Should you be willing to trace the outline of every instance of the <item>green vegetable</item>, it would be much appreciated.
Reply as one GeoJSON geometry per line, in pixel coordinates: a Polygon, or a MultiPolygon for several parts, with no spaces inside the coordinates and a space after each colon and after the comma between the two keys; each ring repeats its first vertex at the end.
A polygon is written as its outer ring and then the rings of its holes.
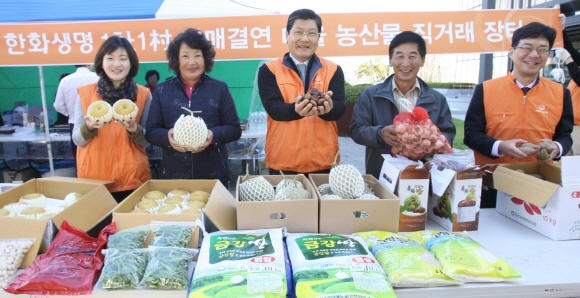
{"type": "Polygon", "coordinates": [[[154,228],[154,235],[150,246],[161,247],[174,247],[187,248],[190,239],[193,232],[193,227],[186,225],[167,225],[165,226],[161,226],[154,228]]]}
{"type": "Polygon", "coordinates": [[[417,194],[413,194],[406,198],[403,206],[401,206],[401,212],[403,211],[407,211],[411,212],[416,208],[421,206],[421,203],[420,198],[417,194]]]}
{"type": "Polygon", "coordinates": [[[121,249],[138,249],[143,248],[143,243],[149,232],[148,227],[147,229],[131,230],[127,230],[121,231],[110,236],[109,235],[107,246],[108,244],[108,248],[121,249]]]}
{"type": "Polygon", "coordinates": [[[148,254],[147,250],[140,249],[138,250],[127,250],[109,249],[105,257],[105,264],[99,281],[103,288],[107,290],[130,289],[135,289],[143,276],[147,265],[148,258],[148,254]]]}
{"type": "Polygon", "coordinates": [[[189,265],[193,258],[193,252],[189,249],[164,247],[162,248],[156,248],[151,254],[151,258],[147,267],[141,283],[150,288],[172,290],[182,290],[187,288],[188,280],[189,265]]]}

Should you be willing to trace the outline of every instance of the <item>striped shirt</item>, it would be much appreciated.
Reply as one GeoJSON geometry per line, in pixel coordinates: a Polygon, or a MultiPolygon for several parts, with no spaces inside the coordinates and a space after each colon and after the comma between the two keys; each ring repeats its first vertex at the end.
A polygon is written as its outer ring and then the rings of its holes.
{"type": "Polygon", "coordinates": [[[421,93],[421,90],[420,85],[418,79],[416,79],[414,86],[405,94],[402,93],[397,86],[396,83],[395,79],[393,79],[392,90],[394,97],[394,98],[397,103],[397,107],[399,111],[399,112],[406,111],[406,110],[402,104],[401,105],[400,99],[403,98],[407,99],[413,106],[413,108],[416,104],[419,97],[421,93]]]}

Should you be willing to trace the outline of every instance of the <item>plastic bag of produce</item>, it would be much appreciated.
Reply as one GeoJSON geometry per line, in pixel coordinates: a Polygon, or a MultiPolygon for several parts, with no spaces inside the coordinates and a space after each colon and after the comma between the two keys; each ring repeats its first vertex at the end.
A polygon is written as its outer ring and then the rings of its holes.
{"type": "Polygon", "coordinates": [[[98,273],[103,265],[104,256],[101,251],[106,244],[108,236],[116,231],[116,226],[114,222],[104,228],[99,234],[98,238],[92,238],[83,231],[69,225],[67,221],[63,221],[61,229],[45,253],[38,256],[31,265],[16,277],[5,291],[14,294],[45,295],[87,295],[92,293],[93,285],[97,279],[98,273]]]}
{"type": "Polygon", "coordinates": [[[34,238],[20,238],[16,239],[0,239],[0,288],[5,288],[8,286],[10,281],[20,266],[25,256],[33,244],[35,240],[34,238]]]}
{"type": "Polygon", "coordinates": [[[499,258],[472,239],[464,232],[449,232],[441,231],[428,230],[414,232],[407,234],[408,237],[424,245],[426,249],[433,253],[443,267],[443,272],[447,275],[461,282],[497,282],[521,278],[522,276],[509,265],[503,259],[499,258]]]}
{"type": "Polygon", "coordinates": [[[151,224],[151,230],[153,234],[153,238],[151,242],[150,246],[159,247],[176,247],[187,248],[192,235],[197,225],[195,222],[163,222],[153,221],[151,224]]]}
{"type": "Polygon", "coordinates": [[[288,235],[286,241],[289,255],[292,266],[296,295],[301,298],[320,297],[347,298],[347,297],[376,298],[397,297],[388,281],[384,271],[373,256],[368,250],[364,241],[361,237],[352,235],[338,235],[293,233],[288,235]]]}
{"type": "Polygon", "coordinates": [[[102,270],[98,285],[106,290],[133,289],[137,288],[143,276],[147,266],[148,260],[148,249],[142,249],[120,250],[118,249],[109,249],[105,251],[105,264],[102,270]]]}
{"type": "Polygon", "coordinates": [[[220,298],[243,297],[286,297],[287,291],[287,265],[283,240],[284,230],[280,229],[245,230],[237,231],[219,231],[204,235],[203,241],[189,289],[189,298],[209,297],[220,298]]]}
{"type": "Polygon", "coordinates": [[[187,288],[189,277],[189,268],[194,257],[197,253],[197,249],[180,248],[172,247],[158,247],[150,248],[150,259],[145,270],[143,277],[138,288],[148,288],[170,290],[182,290],[187,288]]]}
{"type": "Polygon", "coordinates": [[[444,274],[442,266],[435,258],[432,253],[428,251],[419,243],[405,236],[396,233],[380,231],[354,233],[354,235],[361,236],[366,242],[370,250],[381,266],[386,272],[390,282],[393,287],[423,287],[457,285],[461,283],[444,274]]]}
{"type": "Polygon", "coordinates": [[[148,235],[150,230],[150,226],[143,226],[116,232],[108,238],[107,247],[110,249],[139,249],[144,247],[143,244],[148,235]]]}

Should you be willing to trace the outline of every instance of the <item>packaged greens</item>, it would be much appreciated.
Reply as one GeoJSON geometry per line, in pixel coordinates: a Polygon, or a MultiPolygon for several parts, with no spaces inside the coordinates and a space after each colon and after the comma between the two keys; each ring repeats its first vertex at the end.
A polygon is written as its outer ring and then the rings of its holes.
{"type": "Polygon", "coordinates": [[[372,255],[367,249],[362,237],[351,235],[335,235],[294,233],[287,236],[286,241],[294,278],[296,296],[301,298],[328,297],[344,297],[387,298],[396,297],[395,293],[388,281],[385,273],[372,255]]]}
{"type": "Polygon", "coordinates": [[[120,231],[110,236],[108,239],[107,245],[109,249],[138,249],[143,248],[143,244],[150,230],[150,226],[144,226],[131,229],[120,231]]]}
{"type": "Polygon", "coordinates": [[[407,236],[424,245],[426,249],[433,253],[443,267],[443,272],[447,275],[461,282],[497,282],[521,278],[522,276],[503,260],[499,258],[472,239],[465,233],[426,230],[407,234],[407,236]]]}
{"type": "Polygon", "coordinates": [[[153,239],[150,246],[159,247],[174,247],[187,248],[192,234],[197,226],[193,221],[192,223],[186,222],[151,222],[151,229],[153,233],[153,239]]]}
{"type": "Polygon", "coordinates": [[[169,290],[182,290],[187,288],[188,280],[189,266],[194,256],[198,251],[194,249],[167,247],[158,247],[151,249],[150,258],[148,263],[142,280],[139,286],[141,288],[149,288],[169,290]]]}
{"type": "Polygon", "coordinates": [[[148,250],[144,249],[121,250],[117,249],[107,249],[105,257],[105,264],[102,270],[98,284],[102,286],[103,289],[108,290],[131,289],[137,288],[144,274],[148,260],[148,250]]]}
{"type": "Polygon", "coordinates": [[[247,230],[233,231],[221,231],[205,234],[196,266],[189,288],[188,298],[210,297],[217,298],[246,297],[253,297],[284,298],[288,292],[288,274],[290,270],[287,265],[283,240],[284,228],[272,229],[247,230]]]}
{"type": "Polygon", "coordinates": [[[360,236],[365,239],[369,249],[387,274],[390,282],[393,287],[425,287],[438,286],[457,285],[461,283],[453,279],[443,273],[443,269],[441,265],[435,258],[432,253],[428,251],[419,243],[405,236],[396,233],[381,231],[374,231],[370,232],[361,232],[353,234],[360,236]]]}

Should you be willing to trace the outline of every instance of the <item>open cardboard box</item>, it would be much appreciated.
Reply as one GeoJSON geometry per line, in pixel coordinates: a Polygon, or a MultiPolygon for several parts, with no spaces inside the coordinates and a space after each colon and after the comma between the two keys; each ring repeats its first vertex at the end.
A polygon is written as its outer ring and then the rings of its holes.
{"type": "Polygon", "coordinates": [[[358,232],[373,231],[377,230],[381,231],[398,232],[399,226],[399,199],[391,192],[387,189],[375,178],[371,175],[362,175],[365,181],[370,181],[369,186],[380,200],[358,200],[354,199],[328,200],[322,199],[317,187],[322,184],[328,183],[329,179],[329,174],[310,174],[309,178],[316,189],[319,202],[319,233],[334,234],[350,234],[358,232]]]}
{"type": "Polygon", "coordinates": [[[393,157],[387,154],[383,154],[384,160],[378,181],[383,185],[400,199],[399,216],[399,232],[410,232],[424,230],[426,225],[428,199],[430,180],[430,173],[428,168],[423,163],[415,162],[401,156],[393,157]]]}
{"type": "MultiPolygon", "coordinates": [[[[310,181],[303,176],[297,178],[298,181],[302,182],[303,186],[312,194],[312,198],[304,200],[270,201],[240,201],[239,196],[240,192],[239,189],[243,176],[239,176],[236,187],[237,215],[237,227],[239,230],[252,229],[277,228],[286,227],[288,232],[295,233],[299,232],[308,233],[318,233],[318,202],[315,190],[310,181]]],[[[283,180],[283,176],[279,175],[264,175],[264,179],[271,183],[273,187],[283,180]]],[[[287,179],[294,179],[296,176],[286,176],[287,179]]],[[[253,178],[257,176],[251,176],[248,178],[253,178]]]]}
{"type": "Polygon", "coordinates": [[[73,178],[63,179],[55,176],[48,179],[34,179],[0,194],[0,206],[19,201],[22,196],[32,193],[43,193],[47,198],[62,199],[70,193],[75,192],[83,194],[80,199],[50,219],[28,219],[21,217],[0,217],[0,238],[35,238],[35,242],[22,261],[21,268],[25,268],[33,262],[39,252],[43,252],[53,239],[62,223],[65,219],[71,225],[84,231],[88,231],[104,219],[115,207],[117,203],[104,185],[105,181],[87,180],[80,181],[73,178]]]}
{"type": "MultiPolygon", "coordinates": [[[[203,211],[205,215],[204,222],[208,219],[220,230],[236,230],[236,215],[235,200],[228,190],[223,186],[219,180],[149,180],[130,195],[113,210],[113,221],[116,222],[118,232],[119,231],[139,226],[148,225],[155,221],[195,222],[198,218],[203,217],[203,214],[153,214],[129,213],[147,192],[155,190],[160,191],[166,194],[175,189],[182,189],[191,192],[197,190],[201,190],[210,193],[208,202],[203,211]]],[[[194,248],[198,248],[199,229],[196,229],[189,242],[189,247],[194,248]]],[[[146,248],[152,239],[151,232],[145,243],[146,248]]],[[[206,227],[210,226],[206,221],[206,227]]]]}
{"type": "Polygon", "coordinates": [[[430,197],[427,212],[428,217],[448,231],[473,231],[478,230],[479,220],[479,216],[481,201],[482,177],[486,167],[467,168],[458,172],[445,168],[439,168],[433,164],[428,164],[431,168],[431,183],[432,197],[430,197]]]}
{"type": "Polygon", "coordinates": [[[496,211],[509,218],[554,240],[580,239],[580,173],[578,169],[580,165],[580,156],[563,156],[560,164],[550,163],[524,163],[502,164],[497,167],[493,173],[494,186],[498,191],[497,196],[496,211]],[[545,178],[545,181],[528,174],[538,174],[545,178]],[[519,169],[525,173],[518,172],[519,169]]]}

